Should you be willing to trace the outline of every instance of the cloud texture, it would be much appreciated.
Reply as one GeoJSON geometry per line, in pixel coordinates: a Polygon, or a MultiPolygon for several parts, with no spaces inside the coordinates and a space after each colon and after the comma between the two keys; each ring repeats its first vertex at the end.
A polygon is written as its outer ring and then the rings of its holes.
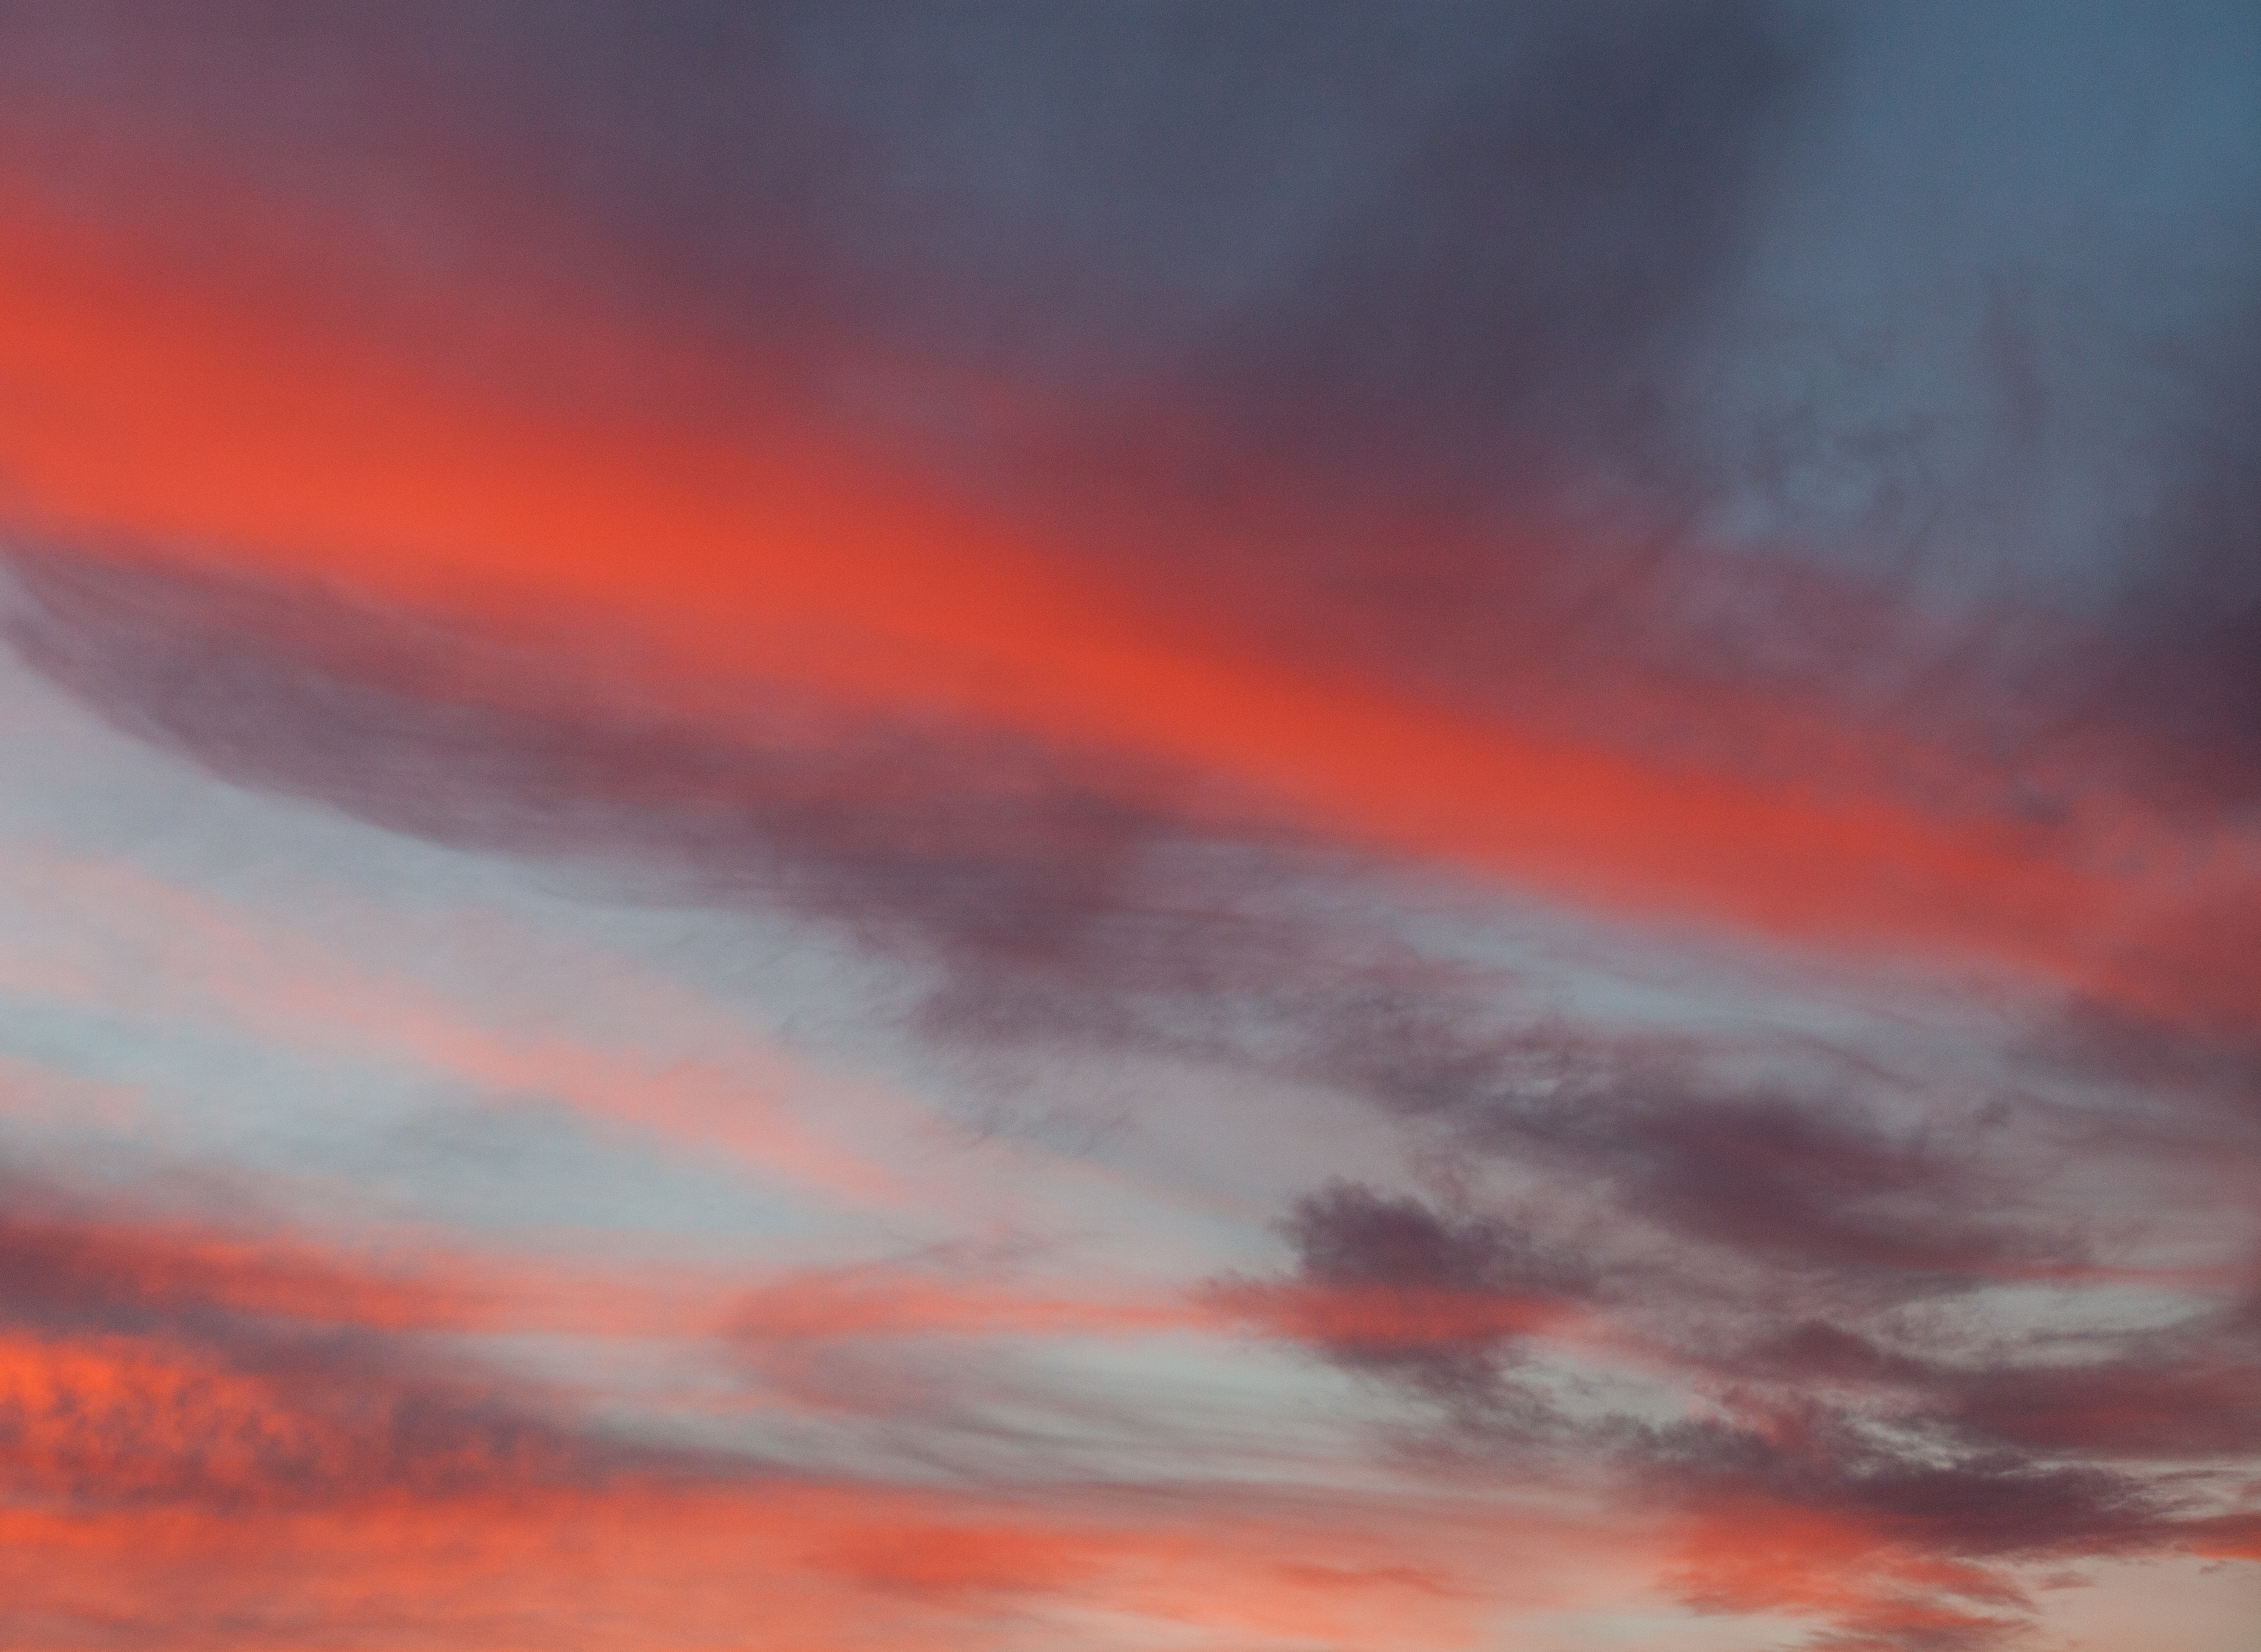
{"type": "Polygon", "coordinates": [[[1922,1649],[2243,1646],[2261,1588],[2261,686],[2260,419],[2261,31],[2240,7],[1614,5],[116,4],[0,8],[0,1628],[24,1647],[1561,1648],[1922,1649]]]}

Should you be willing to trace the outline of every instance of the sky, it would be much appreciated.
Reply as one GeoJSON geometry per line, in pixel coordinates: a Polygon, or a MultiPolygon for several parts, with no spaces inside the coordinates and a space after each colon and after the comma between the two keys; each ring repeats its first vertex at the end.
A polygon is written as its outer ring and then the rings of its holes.
{"type": "Polygon", "coordinates": [[[2243,4],[1931,4],[548,0],[0,0],[0,1643],[66,1652],[2252,1652],[2261,1583],[2261,13],[2243,4]]]}

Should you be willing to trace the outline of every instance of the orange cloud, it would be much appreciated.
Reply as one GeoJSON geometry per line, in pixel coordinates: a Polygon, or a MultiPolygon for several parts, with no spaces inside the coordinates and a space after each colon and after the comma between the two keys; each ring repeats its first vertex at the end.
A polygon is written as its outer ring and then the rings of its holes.
{"type": "MultiPolygon", "coordinates": [[[[334,584],[368,600],[512,633],[536,617],[553,634],[607,637],[614,663],[635,655],[636,693],[706,715],[762,682],[814,692],[839,706],[945,713],[1204,777],[1211,808],[1483,869],[1551,894],[1619,909],[1726,920],[1798,939],[1893,944],[2012,965],[2176,1009],[2202,976],[2214,1015],[2245,1003],[2243,942],[2156,992],[2166,924],[2207,880],[2174,837],[2130,814],[2094,843],[1977,815],[1933,815],[1877,784],[1823,795],[1810,786],[1657,763],[1410,699],[1376,682],[1203,633],[1054,553],[1016,525],[820,420],[744,404],[718,424],[607,417],[602,393],[561,405],[448,370],[448,341],[482,324],[453,294],[422,334],[355,328],[312,297],[357,263],[344,246],[245,267],[150,268],[151,248],[64,223],[17,190],[0,269],[0,432],[11,513],[24,528],[124,557],[191,557],[251,574],[334,584]]],[[[579,349],[581,322],[556,322],[517,358],[643,362],[636,348],[579,349]]]]}
{"type": "Polygon", "coordinates": [[[425,1067],[490,1096],[541,1095],[597,1120],[625,1122],[711,1153],[719,1148],[750,1167],[850,1202],[891,1201],[901,1192],[892,1175],[808,1129],[795,1117],[786,1092],[811,1083],[812,1074],[783,1055],[739,1037],[730,1059],[657,1059],[642,1050],[594,1041],[560,1026],[510,1027],[490,1024],[434,987],[405,973],[371,969],[314,937],[169,883],[126,863],[72,858],[18,848],[0,872],[0,884],[48,922],[21,947],[0,940],[0,985],[37,998],[104,1004],[130,979],[137,996],[156,987],[169,1008],[218,1018],[287,1047],[425,1067]],[[106,939],[155,969],[118,971],[98,944],[106,939]]]}

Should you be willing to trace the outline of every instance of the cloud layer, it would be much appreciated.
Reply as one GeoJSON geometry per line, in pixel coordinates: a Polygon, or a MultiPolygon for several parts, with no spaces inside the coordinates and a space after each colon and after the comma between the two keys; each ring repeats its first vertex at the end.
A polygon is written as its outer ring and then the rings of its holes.
{"type": "Polygon", "coordinates": [[[0,733],[13,791],[0,815],[0,1426],[10,1640],[30,1646],[1584,1647],[1917,1648],[2240,1644],[2261,1552],[2261,1186],[2254,398],[2261,33],[2237,8],[1599,6],[19,6],[0,19],[0,733]]]}

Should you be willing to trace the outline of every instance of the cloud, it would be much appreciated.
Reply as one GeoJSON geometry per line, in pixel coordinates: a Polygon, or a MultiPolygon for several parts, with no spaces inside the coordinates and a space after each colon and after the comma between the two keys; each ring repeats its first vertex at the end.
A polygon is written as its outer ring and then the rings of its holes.
{"type": "MultiPolygon", "coordinates": [[[[1510,1021],[1446,994],[1340,1006],[1314,1027],[1312,1069],[1396,1115],[1433,1144],[1425,1161],[1450,1205],[1340,1183],[1303,1198],[1281,1225],[1298,1261],[1291,1275],[1223,1284],[1253,1327],[1363,1377],[1389,1380],[1435,1411],[1416,1454],[1592,1483],[1604,1474],[1628,1505],[1673,1507],[1687,1524],[1680,1594],[1704,1612],[1785,1612],[1836,1623],[1812,1645],[1906,1648],[2008,1644],[2034,1620],[2019,1569],[2038,1560],[2201,1551],[2236,1543],[2252,1464],[2261,1458],[2261,1350],[2242,1272],[2133,1267],[2148,1225],[2050,1182],[2067,1119],[2038,1095],[1965,1110],[1907,1095],[1896,1074],[1841,1060],[1822,1084],[1750,1083],[1746,1052],[1696,1039],[1510,1021]],[[2053,1306],[2030,1322],[2003,1293],[2048,1290],[2053,1306]],[[2133,1289],[2143,1320],[2116,1324],[2133,1289]]],[[[2129,1173],[2200,1176],[2211,1103],[2201,1095],[2183,1133],[2154,1122],[2113,1138],[2129,1173]]]]}
{"type": "Polygon", "coordinates": [[[11,1347],[7,1440],[11,1482],[22,1494],[64,1510],[156,1500],[193,1507],[313,1508],[502,1488],[594,1485],[627,1473],[661,1471],[665,1458],[579,1432],[557,1401],[420,1345],[406,1327],[464,1318],[447,1284],[360,1277],[281,1243],[259,1246],[107,1220],[18,1180],[9,1189],[10,1217],[0,1227],[0,1309],[11,1347]]]}
{"type": "MultiPolygon", "coordinates": [[[[1017,1275],[992,1251],[886,1265],[925,1180],[882,1174],[804,1136],[735,1065],[665,1064],[628,1033],[521,1036],[124,870],[9,851],[61,934],[95,933],[86,891],[139,911],[167,1004],[317,1058],[347,1052],[743,1153],[858,1231],[849,1254],[747,1269],[725,1315],[434,1250],[420,1276],[0,1187],[6,1445],[31,1553],[138,1553],[168,1514],[190,1534],[106,1632],[84,1566],[22,1609],[123,1645],[188,1600],[183,1634],[585,1643],[628,1621],[692,1646],[738,1637],[758,1578],[786,1645],[1138,1643],[1164,1624],[1231,1646],[1477,1636],[1492,1573],[1424,1555],[1448,1525],[1375,1483],[1586,1499],[1683,1612],[1797,1621],[1838,1651],[2008,1645],[2046,1615],[2029,1569],[2093,1556],[2252,1554],[2257,1354],[2251,1287],[2255,546],[2250,29],[2228,11],[1896,20],[1723,0],[1574,7],[481,4],[12,8],[0,24],[0,514],[16,653],[112,725],[235,785],[451,846],[539,860],[569,894],[771,917],[853,946],[863,1026],[936,1090],[984,1088],[1017,1056],[1059,1109],[1129,1093],[1051,1197],[1097,1203],[1209,1285],[1017,1275]],[[1140,1340],[1138,1359],[1247,1357],[1272,1418],[1343,1402],[1380,1455],[1260,1440],[1346,1514],[1153,1483],[1204,1426],[1062,1372],[1091,1346],[1140,1340]],[[649,1329],[700,1343],[706,1410],[646,1407],[651,1440],[728,1433],[717,1411],[786,1411],[826,1469],[788,1475],[753,1448],[657,1445],[447,1340],[649,1329]],[[1175,1085],[1243,1110],[1213,1155],[1153,1139],[1175,1085]]],[[[85,988],[61,945],[9,978],[41,1004],[85,988]]]]}
{"type": "MultiPolygon", "coordinates": [[[[1370,1632],[1384,1616],[1451,1636],[1474,1605],[1410,1564],[1417,1542],[1375,1544],[1226,1485],[1197,1498],[1160,1490],[1130,1509],[1080,1483],[918,1483],[789,1470],[751,1454],[642,1440],[598,1422],[581,1397],[471,1350],[463,1329],[512,1325],[528,1293],[495,1275],[345,1262],[298,1235],[154,1224],[122,1199],[98,1208],[18,1176],[9,1180],[0,1236],[0,1467],[11,1490],[0,1558],[0,1627],[31,1644],[282,1646],[344,1631],[380,1647],[523,1635],[575,1648],[618,1644],[618,1623],[692,1644],[724,1644],[754,1612],[795,1647],[843,1648],[902,1634],[935,1646],[996,1645],[1006,1632],[1038,1644],[1083,1610],[1117,1614],[1129,1627],[1097,1644],[1130,1645],[1145,1620],[1239,1646],[1370,1632]]],[[[1096,1324],[1091,1303],[951,1298],[887,1282],[781,1281],[750,1300],[742,1336],[922,1335],[955,1324],[983,1334],[1096,1324]]]]}
{"type": "Polygon", "coordinates": [[[1513,1361],[1518,1338],[1545,1332],[1578,1308],[1595,1283],[1590,1269],[1573,1256],[1547,1251],[1527,1232],[1496,1217],[1445,1218],[1417,1198],[1386,1198],[1368,1188],[1342,1182],[1300,1200],[1282,1228],[1301,1259],[1291,1285],[1231,1281],[1214,1288],[1216,1300],[1269,1333],[1310,1343],[1344,1368],[1402,1379],[1438,1397],[1495,1404],[1503,1398],[1499,1369],[1513,1361]]]}

